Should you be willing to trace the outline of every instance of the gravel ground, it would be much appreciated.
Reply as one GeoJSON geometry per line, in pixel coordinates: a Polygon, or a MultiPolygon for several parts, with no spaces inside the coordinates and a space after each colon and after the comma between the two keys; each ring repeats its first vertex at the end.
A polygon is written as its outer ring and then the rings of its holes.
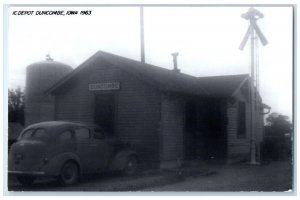
{"type": "Polygon", "coordinates": [[[145,189],[145,191],[224,191],[263,191],[267,192],[276,191],[287,191],[292,189],[292,167],[291,163],[286,161],[287,162],[273,162],[267,165],[254,165],[242,164],[219,166],[221,165],[210,165],[210,169],[217,173],[207,176],[203,176],[194,178],[192,177],[187,178],[185,181],[173,184],[171,184],[159,187],[154,187],[145,189]]]}
{"type": "Polygon", "coordinates": [[[24,187],[20,185],[14,177],[9,177],[8,186],[8,191],[109,191],[107,192],[116,191],[287,191],[292,188],[292,165],[288,162],[273,162],[267,165],[257,165],[239,164],[231,165],[209,164],[198,164],[183,168],[170,171],[159,171],[145,172],[135,176],[127,177],[123,177],[117,174],[105,174],[82,178],[79,183],[71,186],[65,187],[58,186],[54,180],[48,179],[39,179],[32,187],[24,187]]]}

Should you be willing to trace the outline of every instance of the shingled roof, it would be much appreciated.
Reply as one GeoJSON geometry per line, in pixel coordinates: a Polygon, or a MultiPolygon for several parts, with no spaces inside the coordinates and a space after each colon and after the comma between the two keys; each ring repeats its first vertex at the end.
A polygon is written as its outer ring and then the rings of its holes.
{"type": "Polygon", "coordinates": [[[210,96],[214,96],[221,97],[231,96],[241,83],[245,80],[248,75],[245,74],[241,75],[224,76],[204,77],[196,77],[182,73],[148,64],[142,63],[138,61],[101,51],[99,51],[96,53],[66,76],[59,81],[55,84],[48,90],[45,92],[48,93],[55,94],[55,90],[56,91],[63,87],[67,84],[69,80],[76,76],[85,68],[92,65],[90,63],[96,63],[102,60],[130,73],[143,80],[149,83],[160,90],[192,95],[210,96]]]}
{"type": "Polygon", "coordinates": [[[232,96],[237,89],[241,86],[248,80],[249,76],[248,74],[242,74],[238,75],[233,75],[219,76],[199,77],[199,84],[203,87],[208,91],[210,95],[218,97],[228,97],[232,96]]]}
{"type": "Polygon", "coordinates": [[[114,66],[127,71],[128,72],[149,83],[160,90],[186,94],[197,95],[204,95],[206,96],[210,94],[199,84],[197,76],[196,77],[181,73],[178,73],[174,71],[148,64],[143,63],[130,59],[112,54],[101,51],[99,51],[65,77],[52,86],[46,93],[55,93],[55,91],[62,87],[82,70],[86,67],[88,67],[91,62],[96,62],[102,60],[112,64],[114,66]]]}

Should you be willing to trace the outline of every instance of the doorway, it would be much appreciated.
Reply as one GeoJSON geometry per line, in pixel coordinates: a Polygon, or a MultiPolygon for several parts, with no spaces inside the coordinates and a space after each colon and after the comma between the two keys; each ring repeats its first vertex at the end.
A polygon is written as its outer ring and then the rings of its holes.
{"type": "Polygon", "coordinates": [[[102,127],[105,132],[112,135],[114,134],[114,121],[115,103],[115,99],[113,94],[99,94],[95,95],[95,111],[94,120],[95,124],[96,124],[102,127]]]}
{"type": "Polygon", "coordinates": [[[193,159],[208,160],[217,160],[223,162],[226,156],[226,134],[224,124],[225,120],[224,111],[222,110],[221,101],[214,99],[204,99],[196,101],[191,101],[187,102],[186,107],[185,126],[185,146],[186,144],[185,153],[185,157],[189,160],[193,159]]]}
{"type": "Polygon", "coordinates": [[[185,155],[186,159],[191,160],[189,159],[194,159],[198,156],[197,153],[197,148],[199,148],[198,144],[199,144],[197,140],[200,139],[196,136],[198,136],[197,131],[198,127],[197,124],[198,120],[197,113],[197,107],[195,102],[191,101],[192,102],[187,102],[186,105],[185,110],[186,108],[185,117],[185,144],[186,146],[185,151],[185,155]]]}

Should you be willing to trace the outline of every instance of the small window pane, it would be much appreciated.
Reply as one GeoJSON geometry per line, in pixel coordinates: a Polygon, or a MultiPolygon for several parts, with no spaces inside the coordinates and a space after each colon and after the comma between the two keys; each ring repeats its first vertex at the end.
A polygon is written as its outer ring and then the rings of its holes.
{"type": "Polygon", "coordinates": [[[71,140],[72,136],[72,135],[71,131],[66,131],[62,132],[59,136],[59,140],[62,141],[66,141],[71,140]]]}
{"type": "Polygon", "coordinates": [[[22,134],[22,139],[27,139],[31,137],[34,130],[35,129],[30,129],[26,131],[22,134]]]}
{"type": "Polygon", "coordinates": [[[88,129],[86,128],[79,128],[75,130],[75,135],[76,139],[81,140],[88,139],[90,138],[90,134],[88,129]]]}
{"type": "Polygon", "coordinates": [[[246,138],[246,106],[245,102],[239,102],[238,111],[238,130],[237,137],[240,138],[246,138]]]}
{"type": "Polygon", "coordinates": [[[45,130],[43,129],[38,129],[34,132],[33,137],[33,138],[37,139],[46,138],[48,136],[45,130]]]}

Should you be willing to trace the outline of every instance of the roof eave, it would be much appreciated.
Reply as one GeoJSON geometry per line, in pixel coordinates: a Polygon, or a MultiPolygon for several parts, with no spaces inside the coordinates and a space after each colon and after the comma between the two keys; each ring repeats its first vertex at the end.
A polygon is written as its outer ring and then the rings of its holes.
{"type": "Polygon", "coordinates": [[[99,54],[99,51],[97,52],[85,61],[72,71],[57,82],[44,92],[44,94],[48,95],[52,94],[59,88],[67,82],[73,77],[77,74],[82,70],[86,67],[85,66],[93,60],[96,59],[99,54]]]}
{"type": "Polygon", "coordinates": [[[249,81],[249,77],[250,78],[248,74],[247,77],[246,75],[243,81],[242,81],[234,91],[229,97],[231,97],[235,96],[243,85],[248,81],[249,81]]]}

